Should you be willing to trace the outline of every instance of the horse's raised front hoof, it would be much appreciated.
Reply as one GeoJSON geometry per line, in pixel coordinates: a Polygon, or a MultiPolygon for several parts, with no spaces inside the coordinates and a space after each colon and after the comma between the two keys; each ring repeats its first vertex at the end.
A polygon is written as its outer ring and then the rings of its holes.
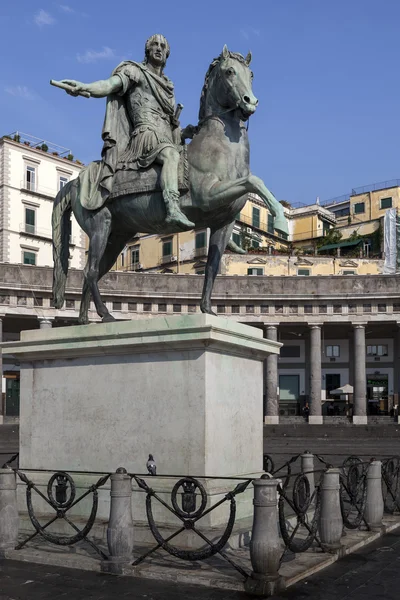
{"type": "Polygon", "coordinates": [[[201,304],[200,308],[201,312],[205,314],[208,314],[216,316],[218,315],[216,313],[212,311],[211,307],[202,306],[201,304]]]}
{"type": "Polygon", "coordinates": [[[107,323],[116,321],[116,320],[112,315],[108,313],[102,317],[102,321],[103,323],[107,323]]]}

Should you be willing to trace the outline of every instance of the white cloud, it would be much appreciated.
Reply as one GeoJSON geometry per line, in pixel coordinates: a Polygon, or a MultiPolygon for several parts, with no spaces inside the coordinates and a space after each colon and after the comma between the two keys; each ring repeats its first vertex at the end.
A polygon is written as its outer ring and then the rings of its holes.
{"type": "Polygon", "coordinates": [[[259,29],[256,29],[252,27],[247,27],[245,28],[240,30],[240,34],[245,40],[249,40],[253,37],[260,37],[261,33],[259,29]]]}
{"type": "Polygon", "coordinates": [[[19,86],[9,86],[5,87],[5,92],[13,96],[18,97],[29,99],[33,98],[33,95],[31,91],[25,86],[17,85],[19,86]]]}
{"type": "Polygon", "coordinates": [[[34,22],[39,26],[47,25],[51,25],[55,23],[55,19],[47,12],[42,9],[35,15],[34,20],[34,22]]]}
{"type": "Polygon", "coordinates": [[[83,54],[77,54],[77,60],[82,63],[90,63],[95,62],[99,60],[104,60],[117,58],[114,50],[106,46],[105,45],[101,51],[88,50],[83,54]]]}
{"type": "Polygon", "coordinates": [[[59,6],[60,10],[61,10],[66,13],[73,13],[76,11],[73,8],[68,5],[66,5],[60,4],[59,6]]]}

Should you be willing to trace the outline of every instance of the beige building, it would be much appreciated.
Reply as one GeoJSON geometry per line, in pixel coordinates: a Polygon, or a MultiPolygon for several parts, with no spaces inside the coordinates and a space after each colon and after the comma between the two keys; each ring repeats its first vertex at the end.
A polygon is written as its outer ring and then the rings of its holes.
{"type": "MultiPolygon", "coordinates": [[[[51,218],[54,198],[59,190],[71,179],[76,178],[83,164],[73,160],[71,152],[67,149],[32,136],[16,132],[0,139],[0,261],[4,263],[12,263],[42,266],[53,266],[51,218]]],[[[70,266],[74,268],[83,268],[85,259],[85,236],[72,216],[70,240],[70,266]]]]}

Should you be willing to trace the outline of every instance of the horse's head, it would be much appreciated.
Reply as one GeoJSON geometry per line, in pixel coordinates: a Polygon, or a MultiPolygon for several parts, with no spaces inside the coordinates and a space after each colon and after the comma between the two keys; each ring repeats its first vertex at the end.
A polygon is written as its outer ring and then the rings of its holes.
{"type": "Polygon", "coordinates": [[[251,53],[249,52],[245,59],[240,53],[230,52],[225,44],[220,56],[212,62],[207,73],[202,95],[199,117],[199,121],[214,113],[216,109],[219,114],[236,110],[240,119],[246,120],[255,112],[258,102],[252,91],[252,86],[253,74],[249,67],[251,60],[251,53]]]}

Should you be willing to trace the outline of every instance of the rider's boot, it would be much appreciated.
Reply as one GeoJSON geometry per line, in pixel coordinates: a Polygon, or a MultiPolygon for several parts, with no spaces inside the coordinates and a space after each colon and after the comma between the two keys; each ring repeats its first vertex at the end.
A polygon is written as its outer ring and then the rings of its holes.
{"type": "Polygon", "coordinates": [[[190,230],[194,228],[195,224],[187,219],[187,218],[182,212],[179,205],[179,199],[180,195],[179,192],[174,191],[170,190],[163,190],[163,196],[166,208],[167,215],[166,219],[166,223],[170,223],[176,225],[178,225],[180,229],[185,230],[190,230]]]}

